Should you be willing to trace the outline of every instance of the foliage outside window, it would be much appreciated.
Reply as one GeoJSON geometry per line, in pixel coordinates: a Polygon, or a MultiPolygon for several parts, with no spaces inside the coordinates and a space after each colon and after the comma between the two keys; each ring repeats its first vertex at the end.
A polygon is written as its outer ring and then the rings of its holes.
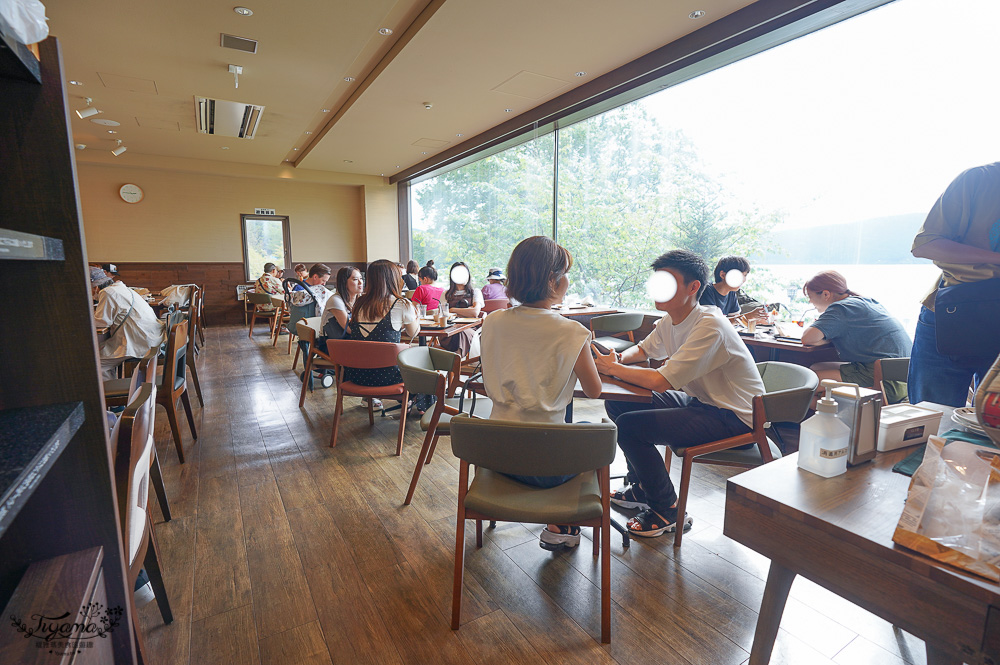
{"type": "Polygon", "coordinates": [[[282,216],[272,216],[268,217],[241,215],[242,224],[245,266],[247,281],[253,281],[262,274],[264,265],[270,262],[282,269],[290,267],[289,218],[282,216]]]}

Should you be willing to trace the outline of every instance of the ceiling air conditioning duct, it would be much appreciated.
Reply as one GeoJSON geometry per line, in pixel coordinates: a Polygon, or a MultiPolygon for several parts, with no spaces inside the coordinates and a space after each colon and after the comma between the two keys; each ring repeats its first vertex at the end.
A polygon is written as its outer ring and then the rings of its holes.
{"type": "Polygon", "coordinates": [[[195,101],[196,120],[198,132],[208,134],[246,139],[254,139],[265,106],[207,98],[196,96],[195,101]]]}

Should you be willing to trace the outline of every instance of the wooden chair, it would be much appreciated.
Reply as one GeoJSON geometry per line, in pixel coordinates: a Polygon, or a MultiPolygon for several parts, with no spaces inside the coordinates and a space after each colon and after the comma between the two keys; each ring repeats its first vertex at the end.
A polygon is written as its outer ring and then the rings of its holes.
{"type": "Polygon", "coordinates": [[[494,299],[488,299],[484,301],[484,305],[482,309],[482,312],[487,314],[494,311],[505,309],[510,307],[510,302],[508,298],[498,298],[494,299]]]}
{"type": "Polygon", "coordinates": [[[899,382],[906,383],[908,376],[909,359],[907,356],[906,358],[895,358],[877,359],[874,364],[874,388],[881,391],[883,404],[887,405],[891,403],[886,391],[885,382],[899,382]]]}
{"type": "MultiPolygon", "coordinates": [[[[105,402],[107,406],[125,406],[131,403],[136,399],[140,387],[144,384],[150,384],[155,386],[157,379],[157,366],[158,348],[153,348],[137,365],[130,379],[117,379],[104,382],[105,402]]],[[[168,500],[156,450],[154,445],[151,457],[151,481],[165,522],[171,521],[171,515],[168,500]]]]}
{"type": "MultiPolygon", "coordinates": [[[[410,505],[423,466],[430,462],[440,436],[449,436],[451,418],[462,412],[462,407],[472,402],[447,397],[449,386],[458,381],[462,360],[457,354],[437,348],[419,346],[405,349],[398,354],[398,365],[406,388],[411,395],[422,394],[435,395],[436,400],[432,408],[423,415],[420,422],[421,429],[426,432],[403,505],[410,505]]],[[[477,400],[476,417],[489,418],[492,405],[487,398],[477,400]]]]}
{"type": "Polygon", "coordinates": [[[187,354],[189,353],[186,320],[172,325],[168,334],[166,356],[162,375],[158,378],[156,401],[166,409],[178,457],[181,464],[185,461],[176,405],[178,398],[182,401],[193,438],[197,441],[197,433],[192,410],[186,387],[187,354]]]}
{"type": "Polygon", "coordinates": [[[618,313],[593,317],[590,322],[590,328],[595,337],[595,341],[612,350],[621,353],[635,345],[633,331],[642,326],[645,316],[641,313],[618,313]],[[608,333],[608,335],[598,337],[598,333],[608,333]]]}
{"type": "Polygon", "coordinates": [[[336,446],[340,418],[343,411],[343,400],[345,396],[368,398],[368,409],[370,425],[374,425],[374,416],[372,399],[382,399],[397,400],[401,402],[400,424],[395,455],[399,456],[401,452],[407,413],[406,405],[410,395],[403,383],[374,387],[363,386],[344,380],[344,368],[366,369],[383,368],[397,365],[398,354],[409,346],[405,344],[385,342],[327,339],[327,355],[330,361],[337,365],[337,398],[330,447],[336,446]]]}
{"type": "MultiPolygon", "coordinates": [[[[152,436],[156,389],[152,383],[145,383],[140,386],[135,399],[126,409],[116,424],[111,437],[115,458],[114,467],[116,490],[123,544],[126,555],[128,590],[133,589],[140,571],[144,568],[148,574],[164,624],[172,624],[173,618],[164,583],[157,544],[148,512],[149,477],[154,445],[152,436]]],[[[140,661],[149,663],[133,593],[127,593],[131,609],[132,625],[140,661]]]]}
{"type": "Polygon", "coordinates": [[[290,353],[292,329],[288,327],[290,320],[288,305],[282,296],[272,296],[272,303],[278,313],[274,320],[271,331],[272,343],[272,347],[276,346],[278,338],[283,328],[289,333],[289,353],[290,353]]]}
{"type": "MultiPolygon", "coordinates": [[[[336,371],[337,366],[326,353],[325,349],[320,349],[316,343],[317,331],[304,320],[300,320],[295,325],[300,342],[306,342],[308,350],[303,357],[304,370],[302,377],[302,387],[300,393],[299,408],[303,408],[307,387],[312,387],[311,374],[313,370],[325,370],[336,371]]],[[[298,350],[295,355],[298,356],[298,350]]]]}
{"type": "Polygon", "coordinates": [[[269,322],[269,332],[273,333],[274,320],[278,312],[274,309],[267,309],[267,306],[272,304],[272,296],[267,293],[259,293],[247,291],[245,295],[248,302],[254,306],[250,320],[248,338],[252,336],[255,323],[258,318],[264,319],[269,322]]]}
{"type": "MultiPolygon", "coordinates": [[[[798,423],[805,418],[820,380],[814,372],[803,366],[780,362],[768,361],[757,364],[766,392],[753,398],[752,431],[746,434],[688,447],[676,446],[666,447],[664,461],[668,474],[670,469],[671,451],[682,459],[682,475],[678,489],[677,513],[679,522],[684,518],[693,462],[748,468],[771,462],[775,457],[781,457],[781,451],[766,436],[773,423],[785,422],[798,423]],[[748,444],[757,444],[745,449],[737,449],[748,444]]],[[[675,533],[674,547],[680,547],[684,528],[678,528],[675,533]]]]}
{"type": "Polygon", "coordinates": [[[451,628],[459,630],[464,570],[465,520],[476,519],[476,547],[482,547],[482,520],[593,526],[593,555],[601,554],[601,642],[609,644],[611,639],[610,477],[610,465],[616,456],[616,426],[612,423],[545,424],[457,417],[451,421],[452,451],[460,460],[451,628]],[[527,486],[503,474],[542,476],[579,474],[567,483],[548,489],[527,486]],[[469,486],[469,464],[476,466],[474,479],[469,486]]]}
{"type": "Polygon", "coordinates": [[[201,298],[202,294],[198,288],[193,290],[191,302],[187,316],[187,320],[189,324],[189,338],[192,342],[191,347],[192,352],[187,354],[187,367],[190,371],[197,394],[199,400],[200,406],[204,407],[204,401],[197,368],[196,361],[198,355],[197,344],[197,336],[201,334],[200,318],[198,313],[202,302],[201,298]]]}
{"type": "Polygon", "coordinates": [[[205,293],[206,290],[204,285],[199,287],[200,295],[198,310],[198,335],[202,346],[205,346],[205,341],[204,330],[207,326],[204,313],[205,293]]]}

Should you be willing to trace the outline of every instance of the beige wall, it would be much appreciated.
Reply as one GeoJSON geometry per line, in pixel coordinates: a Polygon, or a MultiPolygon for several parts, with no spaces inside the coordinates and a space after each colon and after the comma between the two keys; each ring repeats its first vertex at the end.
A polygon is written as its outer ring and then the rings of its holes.
{"type": "Polygon", "coordinates": [[[385,185],[383,180],[359,176],[359,184],[343,184],[343,173],[330,178],[335,182],[316,182],[325,178],[315,172],[298,174],[289,169],[262,169],[249,175],[235,167],[233,175],[222,175],[218,163],[171,164],[169,170],[152,166],[81,162],[77,164],[88,257],[92,261],[149,262],[226,262],[243,260],[240,213],[253,213],[255,208],[275,208],[276,214],[290,216],[292,256],[294,262],[336,261],[357,262],[383,257],[398,258],[398,237],[394,186],[385,185]],[[144,200],[137,204],[127,204],[117,195],[121,184],[134,183],[144,190],[144,200]]]}

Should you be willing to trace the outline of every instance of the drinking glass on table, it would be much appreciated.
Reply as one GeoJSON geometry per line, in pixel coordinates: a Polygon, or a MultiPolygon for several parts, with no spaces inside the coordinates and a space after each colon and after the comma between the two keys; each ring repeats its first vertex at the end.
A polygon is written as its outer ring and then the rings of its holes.
{"type": "Polygon", "coordinates": [[[418,310],[418,314],[420,318],[426,318],[427,312],[427,305],[423,303],[418,303],[417,306],[418,310]]]}

